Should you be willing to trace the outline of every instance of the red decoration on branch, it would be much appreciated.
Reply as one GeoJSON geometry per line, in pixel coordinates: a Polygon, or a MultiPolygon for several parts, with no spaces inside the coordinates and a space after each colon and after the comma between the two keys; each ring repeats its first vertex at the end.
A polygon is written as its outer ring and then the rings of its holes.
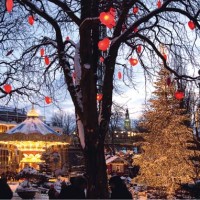
{"type": "Polygon", "coordinates": [[[191,19],[188,23],[188,25],[191,30],[195,29],[196,26],[192,20],[191,19]]]}
{"type": "Polygon", "coordinates": [[[28,23],[31,25],[35,24],[34,23],[34,16],[32,15],[31,14],[28,18],[28,23]]]}
{"type": "Polygon", "coordinates": [[[98,46],[99,49],[103,51],[106,51],[108,48],[110,44],[110,40],[107,38],[102,39],[104,40],[99,41],[98,46]]]}
{"type": "Polygon", "coordinates": [[[133,9],[133,13],[136,14],[137,14],[139,9],[136,5],[133,9]]]}
{"type": "Polygon", "coordinates": [[[12,88],[10,84],[5,84],[3,87],[5,91],[5,92],[9,94],[11,92],[12,88]]]}
{"type": "Polygon", "coordinates": [[[118,76],[119,81],[122,77],[122,74],[119,70],[118,75],[118,76]]]}
{"type": "Polygon", "coordinates": [[[165,54],[163,54],[164,59],[167,60],[167,55],[165,54]]]}
{"type": "Polygon", "coordinates": [[[104,62],[104,59],[101,55],[100,60],[100,62],[104,62]]]}
{"type": "Polygon", "coordinates": [[[45,102],[48,104],[52,103],[52,99],[48,96],[45,97],[45,102]]]}
{"type": "Polygon", "coordinates": [[[133,58],[130,58],[129,61],[132,66],[134,66],[138,64],[138,60],[133,58]]]}
{"type": "Polygon", "coordinates": [[[115,16],[115,12],[116,12],[114,8],[111,8],[109,12],[101,12],[99,18],[102,24],[103,24],[109,28],[113,28],[116,24],[114,17],[115,16]]]}
{"type": "Polygon", "coordinates": [[[67,36],[66,38],[67,42],[69,40],[69,36],[67,36]]]}
{"type": "Polygon", "coordinates": [[[43,57],[45,52],[44,48],[42,48],[41,47],[40,52],[41,57],[43,57]]]}
{"type": "Polygon", "coordinates": [[[184,97],[184,92],[180,90],[177,90],[175,93],[175,98],[178,100],[182,100],[184,97]]]}
{"type": "Polygon", "coordinates": [[[9,13],[12,11],[13,7],[13,0],[6,0],[6,8],[9,13]]]}
{"type": "Polygon", "coordinates": [[[101,93],[97,93],[97,101],[101,101],[103,96],[103,94],[101,93]]]}
{"type": "Polygon", "coordinates": [[[134,33],[138,32],[138,28],[136,27],[134,27],[133,31],[134,33]]]}
{"type": "Polygon", "coordinates": [[[161,1],[159,0],[157,2],[157,6],[159,9],[162,5],[161,1]]]}
{"type": "Polygon", "coordinates": [[[142,49],[142,46],[140,45],[138,45],[136,51],[138,52],[136,53],[141,53],[142,49]]]}
{"type": "Polygon", "coordinates": [[[48,56],[45,56],[45,64],[48,65],[50,64],[50,61],[48,56]]]}

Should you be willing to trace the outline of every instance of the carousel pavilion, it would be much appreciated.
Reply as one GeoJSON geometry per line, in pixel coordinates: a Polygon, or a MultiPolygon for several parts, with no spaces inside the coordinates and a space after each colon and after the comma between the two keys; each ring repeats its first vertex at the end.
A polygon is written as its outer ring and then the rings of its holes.
{"type": "Polygon", "coordinates": [[[16,172],[23,168],[27,164],[35,168],[39,169],[39,165],[44,162],[42,154],[47,153],[52,157],[50,163],[53,170],[62,166],[67,162],[66,154],[70,139],[69,137],[58,132],[54,130],[43,122],[39,117],[39,115],[33,107],[27,114],[27,117],[24,121],[17,125],[15,124],[8,125],[4,128],[5,132],[0,134],[0,173],[7,171],[11,171],[16,172]]]}

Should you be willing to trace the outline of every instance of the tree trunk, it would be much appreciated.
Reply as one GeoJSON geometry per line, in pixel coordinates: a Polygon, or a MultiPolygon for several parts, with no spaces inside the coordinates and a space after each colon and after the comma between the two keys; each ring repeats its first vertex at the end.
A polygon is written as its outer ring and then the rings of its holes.
{"type": "Polygon", "coordinates": [[[107,169],[105,161],[104,148],[104,143],[105,142],[101,141],[95,146],[96,145],[91,145],[84,151],[86,168],[86,172],[88,180],[88,185],[87,198],[90,199],[98,199],[96,198],[104,199],[108,199],[108,192],[107,173],[107,169]]]}

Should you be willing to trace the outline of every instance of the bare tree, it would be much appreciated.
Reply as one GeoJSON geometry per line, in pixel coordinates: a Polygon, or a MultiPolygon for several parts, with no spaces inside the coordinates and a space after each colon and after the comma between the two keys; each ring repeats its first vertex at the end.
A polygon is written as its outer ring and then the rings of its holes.
{"type": "Polygon", "coordinates": [[[75,116],[71,114],[66,113],[62,111],[61,112],[55,113],[54,114],[51,119],[52,124],[55,126],[57,126],[63,128],[63,133],[66,134],[70,134],[75,131],[76,127],[76,123],[75,116]]]}
{"type": "Polygon", "coordinates": [[[135,76],[128,60],[132,57],[133,64],[138,62],[144,70],[144,77],[149,77],[157,71],[157,67],[160,62],[179,79],[194,81],[199,77],[194,77],[192,72],[188,75],[177,72],[170,65],[170,57],[178,53],[187,64],[188,68],[199,68],[199,47],[198,43],[200,24],[200,4],[199,0],[168,0],[158,1],[152,0],[148,1],[144,0],[76,0],[72,1],[66,0],[14,0],[14,6],[10,14],[5,10],[6,1],[1,1],[0,12],[1,25],[0,44],[1,51],[0,60],[1,69],[0,74],[0,98],[5,97],[3,101],[9,100],[23,102],[25,97],[30,101],[38,104],[44,100],[44,96],[50,96],[56,104],[59,98],[63,102],[67,96],[61,96],[68,92],[75,106],[79,135],[86,162],[86,170],[88,177],[88,198],[108,198],[108,193],[104,147],[105,136],[108,131],[112,104],[113,88],[120,85],[114,76],[120,68],[123,73],[123,81],[125,85],[135,87],[135,76]],[[101,12],[107,12],[115,16],[108,28],[101,24],[99,18],[101,12]],[[98,49],[98,42],[107,36],[111,45],[103,52],[98,49]],[[12,86],[12,90],[7,94],[3,88],[6,82],[12,86]],[[160,49],[161,44],[167,48],[167,61],[165,54],[160,49]],[[31,15],[35,18],[32,27],[27,21],[31,15]],[[104,95],[100,101],[95,100],[98,92],[104,95]],[[45,49],[45,55],[39,55],[41,48],[45,49]],[[104,57],[103,63],[99,61],[100,55],[104,57]],[[10,50],[14,51],[9,56],[5,56],[10,50]],[[177,47],[181,47],[181,51],[173,51],[177,47]],[[187,24],[190,20],[190,27],[195,30],[190,30],[187,24]],[[137,49],[141,44],[142,50],[137,49]]]}

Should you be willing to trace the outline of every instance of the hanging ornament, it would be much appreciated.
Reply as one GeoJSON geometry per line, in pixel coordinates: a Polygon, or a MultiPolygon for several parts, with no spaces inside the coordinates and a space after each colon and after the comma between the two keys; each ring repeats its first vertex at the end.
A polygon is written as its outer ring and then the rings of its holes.
{"type": "Polygon", "coordinates": [[[167,60],[167,56],[164,52],[163,56],[165,60],[167,60]]]}
{"type": "Polygon", "coordinates": [[[104,57],[101,56],[99,60],[101,61],[99,62],[104,62],[104,57]]]}
{"type": "Polygon", "coordinates": [[[99,49],[103,51],[106,51],[108,48],[110,44],[110,40],[107,38],[102,39],[104,40],[99,41],[98,46],[99,49]]]}
{"type": "Polygon", "coordinates": [[[171,84],[171,78],[169,77],[167,77],[166,82],[167,86],[170,86],[171,84]]]}
{"type": "Polygon", "coordinates": [[[41,57],[43,57],[45,52],[44,48],[42,48],[41,47],[40,52],[41,57]]]}
{"type": "Polygon", "coordinates": [[[191,30],[195,29],[196,26],[192,20],[191,19],[188,23],[188,25],[191,30]]]}
{"type": "Polygon", "coordinates": [[[28,18],[28,23],[31,25],[35,24],[34,23],[34,16],[32,15],[31,14],[28,18]]]}
{"type": "Polygon", "coordinates": [[[108,27],[109,28],[113,28],[116,24],[114,17],[115,16],[115,12],[116,12],[114,8],[112,8],[111,7],[110,12],[101,12],[99,18],[101,23],[108,27]]]}
{"type": "Polygon", "coordinates": [[[175,93],[175,98],[178,100],[182,100],[184,97],[184,92],[181,90],[177,90],[175,93]]]}
{"type": "Polygon", "coordinates": [[[138,60],[133,58],[130,58],[129,61],[132,66],[134,66],[138,64],[138,60]]]}
{"type": "Polygon", "coordinates": [[[118,75],[118,76],[119,81],[122,77],[122,74],[119,70],[118,75]]]}
{"type": "Polygon", "coordinates": [[[13,7],[13,0],[6,0],[6,8],[9,13],[12,11],[13,7]]]}
{"type": "Polygon", "coordinates": [[[48,65],[50,64],[50,61],[48,56],[45,56],[45,64],[48,65]]]}
{"type": "Polygon", "coordinates": [[[70,41],[68,40],[70,39],[68,35],[66,38],[66,41],[70,41]]]}
{"type": "Polygon", "coordinates": [[[97,101],[101,101],[103,96],[103,94],[101,93],[97,93],[97,101]]]}
{"type": "Polygon", "coordinates": [[[142,50],[142,46],[140,45],[138,45],[136,49],[137,53],[141,53],[142,50]]]}
{"type": "Polygon", "coordinates": [[[136,5],[133,9],[133,13],[136,14],[137,14],[139,9],[136,5]]]}
{"type": "Polygon", "coordinates": [[[52,103],[52,99],[48,96],[45,97],[45,102],[48,104],[52,103]]]}
{"type": "Polygon", "coordinates": [[[159,9],[162,5],[161,1],[159,0],[157,2],[157,6],[159,9]]]}
{"type": "Polygon", "coordinates": [[[134,27],[133,31],[134,33],[138,32],[138,28],[136,27],[134,27]]]}
{"type": "Polygon", "coordinates": [[[10,84],[5,84],[3,87],[5,91],[5,92],[9,94],[11,92],[12,88],[10,84]]]}

